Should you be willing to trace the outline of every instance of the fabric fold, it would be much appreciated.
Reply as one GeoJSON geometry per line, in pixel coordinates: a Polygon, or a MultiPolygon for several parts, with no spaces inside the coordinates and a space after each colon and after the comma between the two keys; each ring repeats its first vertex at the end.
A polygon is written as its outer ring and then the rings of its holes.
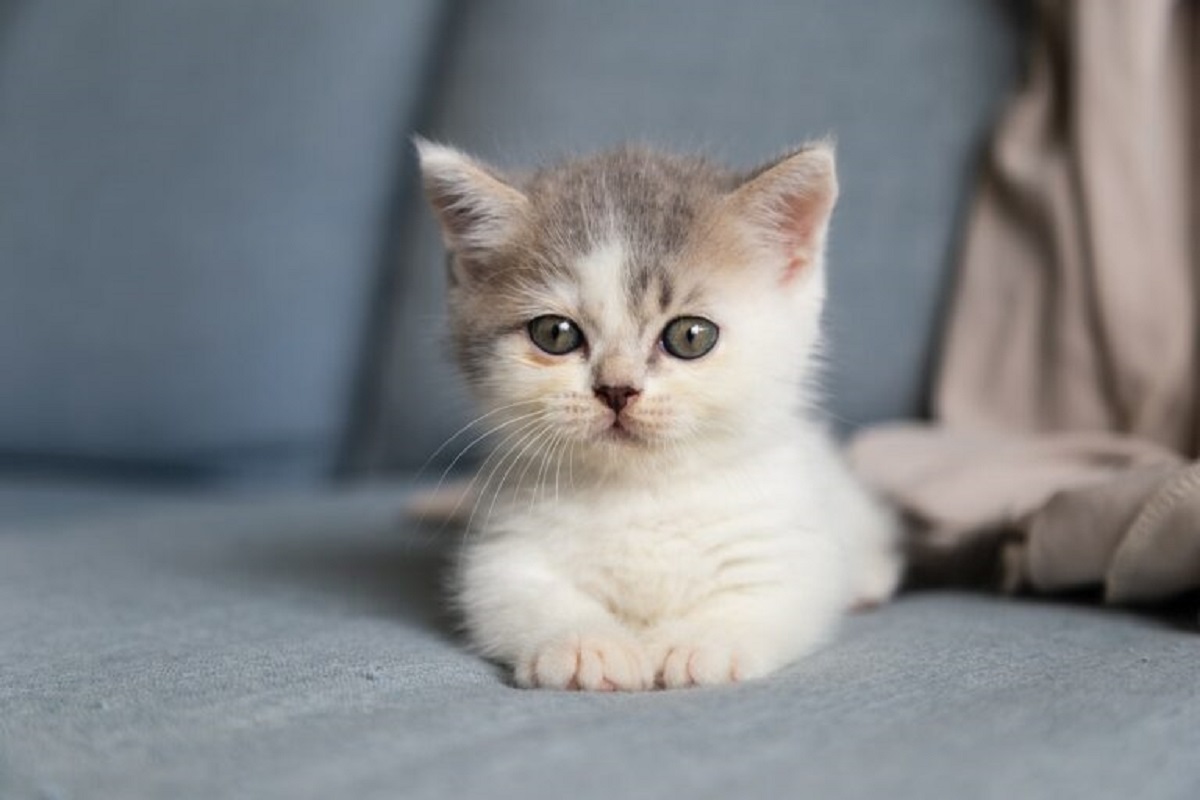
{"type": "Polygon", "coordinates": [[[1052,592],[1091,586],[1102,587],[1107,601],[1125,603],[1161,600],[1200,588],[1200,391],[1200,254],[1197,192],[1200,157],[1200,4],[1195,0],[1140,0],[1136,3],[1045,0],[1037,4],[1027,81],[999,124],[972,208],[933,394],[933,424],[888,426],[862,432],[851,445],[851,460],[869,482],[906,512],[913,524],[914,569],[932,582],[988,582],[1010,591],[1052,592]]]}

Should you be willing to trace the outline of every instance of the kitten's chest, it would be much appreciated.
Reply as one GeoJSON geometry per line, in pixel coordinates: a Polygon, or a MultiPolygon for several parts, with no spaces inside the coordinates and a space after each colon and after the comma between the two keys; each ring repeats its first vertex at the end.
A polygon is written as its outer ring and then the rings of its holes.
{"type": "Polygon", "coordinates": [[[682,615],[697,604],[711,588],[715,575],[704,547],[687,535],[666,534],[656,537],[641,529],[643,536],[616,534],[607,546],[578,549],[567,565],[577,586],[603,603],[612,613],[630,624],[648,626],[665,617],[682,615]]]}
{"type": "Polygon", "coordinates": [[[720,505],[700,502],[641,506],[631,503],[579,514],[577,526],[564,540],[556,555],[559,568],[567,573],[577,587],[604,604],[613,614],[630,624],[648,627],[665,618],[683,616],[724,587],[768,565],[772,545],[782,530],[780,519],[727,496],[720,505]]]}

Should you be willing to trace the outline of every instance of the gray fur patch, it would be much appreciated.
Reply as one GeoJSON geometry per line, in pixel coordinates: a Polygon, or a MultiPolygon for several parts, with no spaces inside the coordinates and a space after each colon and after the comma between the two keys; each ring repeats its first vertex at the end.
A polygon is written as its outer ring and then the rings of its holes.
{"type": "Polygon", "coordinates": [[[526,219],[509,243],[460,270],[472,278],[451,285],[451,305],[457,356],[468,374],[482,371],[486,350],[478,343],[492,340],[497,333],[524,323],[521,297],[527,298],[538,285],[575,280],[571,266],[615,236],[625,248],[622,282],[629,306],[640,321],[663,313],[680,295],[679,271],[689,268],[677,258],[695,234],[697,225],[740,180],[737,174],[697,157],[669,155],[629,146],[545,167],[517,178],[490,173],[522,192],[528,200],[526,219]]]}
{"type": "Polygon", "coordinates": [[[607,236],[616,233],[629,249],[624,282],[631,299],[643,298],[656,286],[670,294],[666,266],[688,241],[697,220],[735,183],[733,174],[700,158],[663,155],[643,148],[626,147],[549,167],[535,173],[522,187],[532,204],[534,237],[547,249],[546,259],[567,265],[596,246],[607,236]]]}

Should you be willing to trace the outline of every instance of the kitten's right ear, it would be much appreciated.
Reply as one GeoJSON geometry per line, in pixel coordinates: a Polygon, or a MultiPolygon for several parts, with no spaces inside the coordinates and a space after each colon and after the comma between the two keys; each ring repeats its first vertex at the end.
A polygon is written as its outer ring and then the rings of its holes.
{"type": "Polygon", "coordinates": [[[454,148],[434,143],[419,137],[414,137],[425,191],[438,219],[446,246],[453,254],[467,261],[476,260],[506,243],[513,237],[527,211],[528,201],[524,194],[506,182],[491,169],[454,148]]]}
{"type": "Polygon", "coordinates": [[[750,174],[731,196],[734,212],[750,223],[761,240],[786,259],[786,267],[781,279],[785,284],[822,263],[829,222],[838,194],[834,147],[832,141],[824,140],[805,145],[750,174]]]}

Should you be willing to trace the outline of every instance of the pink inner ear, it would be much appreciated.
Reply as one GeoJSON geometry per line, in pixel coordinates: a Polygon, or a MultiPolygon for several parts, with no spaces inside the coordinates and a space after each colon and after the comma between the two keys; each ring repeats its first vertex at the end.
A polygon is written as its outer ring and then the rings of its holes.
{"type": "Polygon", "coordinates": [[[792,194],[783,198],[778,230],[788,258],[784,273],[781,278],[781,284],[785,285],[790,283],[810,265],[814,252],[820,218],[823,214],[824,199],[818,194],[792,194]]]}

